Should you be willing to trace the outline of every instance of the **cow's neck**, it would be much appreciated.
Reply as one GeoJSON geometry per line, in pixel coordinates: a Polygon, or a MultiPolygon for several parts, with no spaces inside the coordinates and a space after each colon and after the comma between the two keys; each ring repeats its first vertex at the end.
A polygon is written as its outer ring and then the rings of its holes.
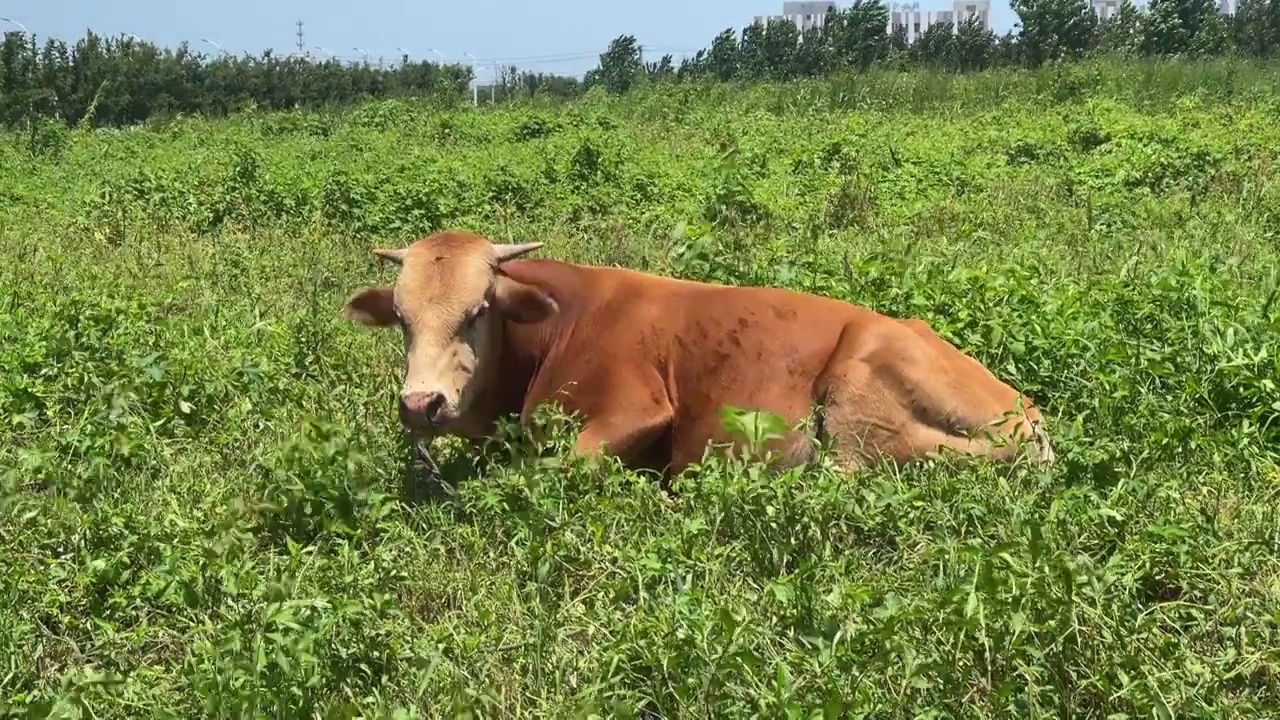
{"type": "Polygon", "coordinates": [[[490,366],[489,375],[485,380],[486,398],[476,405],[484,407],[483,418],[477,418],[483,426],[482,433],[487,434],[494,429],[494,422],[502,416],[517,415],[523,412],[530,389],[548,357],[554,350],[557,340],[566,334],[583,308],[577,293],[579,282],[575,266],[550,260],[519,260],[504,265],[504,271],[518,281],[535,285],[553,297],[560,311],[546,320],[533,324],[505,322],[495,331],[499,333],[495,346],[500,348],[500,362],[490,366]]]}

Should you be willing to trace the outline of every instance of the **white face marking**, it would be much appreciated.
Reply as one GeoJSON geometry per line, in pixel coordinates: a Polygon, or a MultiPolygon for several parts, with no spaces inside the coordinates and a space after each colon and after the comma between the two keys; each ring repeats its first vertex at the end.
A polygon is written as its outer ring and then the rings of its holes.
{"type": "MultiPolygon", "coordinates": [[[[542,246],[540,242],[498,246],[475,234],[445,230],[399,250],[374,250],[376,255],[402,266],[387,307],[386,289],[354,295],[347,312],[358,322],[374,325],[399,324],[404,342],[405,374],[401,390],[401,415],[406,424],[416,427],[452,425],[467,413],[484,389],[478,386],[490,374],[484,369],[493,362],[501,327],[499,313],[489,312],[494,298],[507,298],[511,282],[495,272],[499,264],[542,246]]],[[[514,291],[522,294],[514,315],[521,323],[556,311],[554,302],[527,288],[514,291]]],[[[502,299],[506,313],[513,306],[502,299]]]]}
{"type": "Polygon", "coordinates": [[[406,371],[401,391],[402,401],[411,409],[406,420],[411,424],[424,424],[432,419],[420,410],[431,396],[440,395],[434,414],[436,423],[448,424],[466,413],[480,389],[476,385],[478,372],[486,361],[494,329],[489,301],[494,275],[493,266],[485,244],[473,247],[440,249],[423,248],[406,259],[395,288],[396,305],[405,339],[406,371]]]}

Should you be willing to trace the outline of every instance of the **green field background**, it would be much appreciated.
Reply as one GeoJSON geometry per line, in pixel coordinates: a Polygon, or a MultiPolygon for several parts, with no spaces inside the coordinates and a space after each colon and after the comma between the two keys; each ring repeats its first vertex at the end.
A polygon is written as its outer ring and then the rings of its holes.
{"type": "Polygon", "coordinates": [[[1280,708],[1280,310],[1275,303],[1280,264],[1280,100],[1274,66],[1220,63],[1102,64],[959,77],[921,72],[770,86],[658,86],[629,95],[476,110],[389,99],[334,113],[245,113],[226,120],[170,119],[123,131],[41,126],[0,136],[0,648],[0,704],[17,713],[120,717],[274,716],[765,717],[1262,717],[1280,708]],[[732,459],[713,458],[688,473],[668,500],[648,477],[563,460],[572,428],[554,432],[545,453],[513,435],[516,457],[444,492],[420,492],[394,413],[402,341],[344,323],[339,310],[353,288],[393,277],[370,253],[449,226],[505,241],[544,241],[538,255],[742,285],[781,285],[839,297],[899,317],[919,317],[1044,407],[1060,461],[1052,468],[919,466],[842,476],[825,465],[775,477],[732,459]]]}

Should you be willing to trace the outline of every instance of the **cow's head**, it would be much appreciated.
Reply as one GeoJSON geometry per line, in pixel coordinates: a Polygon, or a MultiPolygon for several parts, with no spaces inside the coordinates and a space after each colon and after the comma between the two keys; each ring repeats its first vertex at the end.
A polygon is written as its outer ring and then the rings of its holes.
{"type": "Polygon", "coordinates": [[[459,232],[441,232],[397,250],[374,250],[374,255],[402,266],[394,287],[361,288],[349,298],[343,314],[354,323],[377,327],[399,326],[404,336],[407,367],[400,395],[400,417],[408,427],[421,431],[449,425],[467,413],[486,379],[492,375],[501,338],[502,321],[537,322],[556,312],[556,303],[543,291],[510,278],[501,270],[502,263],[541,247],[542,243],[495,244],[480,236],[459,232]]]}

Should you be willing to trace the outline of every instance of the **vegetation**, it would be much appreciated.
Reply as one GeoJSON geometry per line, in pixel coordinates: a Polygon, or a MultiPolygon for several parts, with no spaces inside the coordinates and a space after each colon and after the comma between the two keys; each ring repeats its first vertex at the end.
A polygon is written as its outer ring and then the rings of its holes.
{"type": "Polygon", "coordinates": [[[0,703],[15,714],[111,717],[438,715],[876,717],[1247,717],[1280,705],[1280,468],[1277,115],[1275,68],[1221,60],[1213,63],[1094,63],[960,76],[922,72],[741,88],[664,85],[562,105],[523,103],[486,111],[392,98],[341,112],[247,112],[227,120],[176,118],[136,131],[50,126],[0,137],[0,648],[0,703]],[[505,240],[545,240],[541,254],[740,284],[784,285],[847,299],[895,315],[920,317],[1043,404],[1060,460],[1054,469],[926,466],[842,476],[825,465],[774,477],[732,458],[710,456],[666,498],[648,477],[564,460],[572,424],[548,412],[549,438],[541,447],[515,432],[499,439],[513,454],[460,481],[471,458],[453,446],[451,483],[434,492],[416,474],[393,410],[401,355],[396,339],[347,325],[337,312],[353,287],[391,277],[368,252],[450,225],[505,240]]]}
{"type": "MultiPolygon", "coordinates": [[[[830,13],[823,26],[802,32],[785,19],[726,29],[714,37],[707,49],[677,62],[671,54],[646,62],[641,42],[633,35],[619,35],[600,56],[599,65],[582,79],[504,67],[485,93],[476,93],[474,101],[503,102],[537,95],[572,99],[595,87],[622,94],[644,84],[672,82],[753,82],[825,77],[875,69],[970,72],[1002,67],[1037,67],[1048,63],[1104,56],[1143,58],[1232,56],[1268,60],[1280,53],[1280,0],[1240,0],[1233,15],[1219,14],[1214,0],[1151,0],[1148,10],[1124,0],[1115,16],[1101,22],[1087,0],[1013,0],[1019,23],[1001,37],[972,20],[933,25],[909,43],[906,26],[890,23],[890,13],[882,0],[856,0],[851,6],[830,13]]],[[[264,52],[259,56],[205,58],[184,44],[172,51],[132,37],[104,38],[91,32],[72,46],[54,37],[39,45],[35,36],[9,31],[0,44],[0,124],[26,128],[54,119],[65,124],[132,125],[151,118],[196,113],[223,115],[248,107],[287,109],[350,105],[369,98],[428,97],[446,105],[459,103],[475,74],[471,66],[411,61],[406,55],[388,67],[384,62],[345,65],[333,58],[319,60],[309,53],[264,52]]]]}

